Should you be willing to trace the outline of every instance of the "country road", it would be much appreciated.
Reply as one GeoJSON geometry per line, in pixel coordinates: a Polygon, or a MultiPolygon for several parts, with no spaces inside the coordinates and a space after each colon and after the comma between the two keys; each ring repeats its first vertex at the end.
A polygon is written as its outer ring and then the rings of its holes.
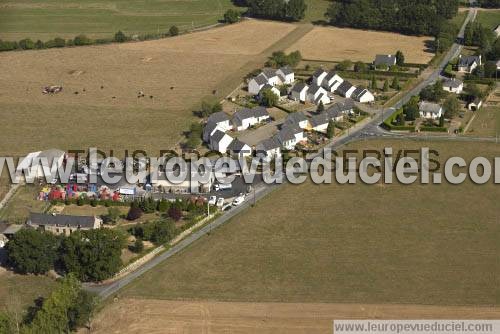
{"type": "MultiPolygon", "coordinates": [[[[281,185],[272,185],[262,184],[255,188],[254,194],[250,194],[242,205],[234,208],[229,211],[197,231],[188,236],[165,252],[157,256],[128,275],[109,284],[101,285],[85,284],[84,286],[87,290],[95,293],[104,299],[113,295],[148,271],[152,269],[174,255],[182,251],[204,236],[209,235],[211,230],[215,229],[229,221],[235,216],[247,209],[255,202],[261,199],[281,185]]],[[[460,54],[462,47],[460,44],[455,43],[434,71],[419,84],[401,97],[392,108],[384,110],[374,117],[370,119],[366,119],[342,136],[334,139],[327,147],[336,149],[352,141],[369,138],[385,137],[400,138],[411,138],[417,140],[450,140],[473,141],[492,141],[497,140],[494,138],[490,139],[467,137],[445,136],[428,137],[420,135],[410,135],[396,134],[388,132],[379,127],[382,119],[387,113],[399,108],[413,96],[419,94],[422,89],[435,81],[439,78],[440,74],[449,61],[460,54]]],[[[471,20],[475,19],[477,12],[476,8],[471,8],[458,36],[463,37],[466,24],[471,20]]],[[[310,27],[302,27],[299,35],[300,35],[310,27]]]]}

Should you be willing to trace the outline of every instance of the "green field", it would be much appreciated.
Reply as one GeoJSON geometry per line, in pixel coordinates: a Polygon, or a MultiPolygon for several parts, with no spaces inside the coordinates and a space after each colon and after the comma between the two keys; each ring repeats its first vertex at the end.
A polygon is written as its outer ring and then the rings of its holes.
{"type": "MultiPolygon", "coordinates": [[[[130,297],[177,300],[198,300],[363,303],[391,303],[437,305],[500,305],[500,270],[498,259],[500,233],[498,199],[500,195],[500,188],[492,183],[481,186],[466,183],[457,187],[448,184],[436,185],[333,185],[318,186],[310,184],[283,186],[225,225],[139,279],[121,294],[130,297]]],[[[441,156],[458,155],[468,159],[477,154],[478,143],[433,143],[427,145],[439,151],[441,156]]],[[[409,149],[422,147],[418,142],[379,142],[351,144],[349,148],[380,148],[388,146],[409,149]]],[[[481,144],[481,155],[491,158],[500,154],[500,145],[481,144]]]]}
{"type": "Polygon", "coordinates": [[[479,11],[478,15],[477,20],[485,26],[491,29],[495,29],[500,23],[500,10],[488,10],[486,11],[479,11]]]}
{"type": "Polygon", "coordinates": [[[33,185],[20,186],[14,195],[0,212],[0,221],[4,220],[10,223],[24,224],[29,216],[30,212],[43,212],[49,203],[43,201],[39,201],[35,198],[38,194],[37,186],[33,185]]]}
{"type": "Polygon", "coordinates": [[[8,0],[0,2],[0,38],[8,40],[17,40],[28,37],[45,40],[58,36],[65,37],[73,37],[78,34],[84,33],[92,37],[109,37],[120,29],[129,34],[167,32],[170,26],[176,25],[181,29],[187,29],[216,23],[222,18],[225,11],[230,8],[235,8],[230,0],[130,0],[122,1],[118,0],[106,1],[99,0],[87,1],[27,0],[8,0]]]}

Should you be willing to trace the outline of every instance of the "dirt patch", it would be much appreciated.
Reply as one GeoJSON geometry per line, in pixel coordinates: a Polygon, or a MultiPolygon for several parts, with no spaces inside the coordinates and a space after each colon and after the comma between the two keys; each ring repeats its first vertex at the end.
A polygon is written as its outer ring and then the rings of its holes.
{"type": "Polygon", "coordinates": [[[352,304],[318,304],[296,303],[254,303],[175,301],[132,299],[123,299],[108,306],[96,319],[93,324],[93,333],[230,333],[332,333],[332,319],[497,319],[500,315],[500,308],[455,307],[441,307],[410,305],[374,305],[352,304]]]}
{"type": "Polygon", "coordinates": [[[419,37],[409,36],[393,33],[369,31],[354,29],[346,29],[331,27],[316,27],[299,41],[288,48],[288,51],[300,50],[305,59],[337,61],[348,59],[354,61],[372,62],[377,54],[394,54],[398,49],[404,52],[406,61],[410,63],[427,63],[433,58],[433,53],[429,52],[427,46],[432,37],[419,37]]]}

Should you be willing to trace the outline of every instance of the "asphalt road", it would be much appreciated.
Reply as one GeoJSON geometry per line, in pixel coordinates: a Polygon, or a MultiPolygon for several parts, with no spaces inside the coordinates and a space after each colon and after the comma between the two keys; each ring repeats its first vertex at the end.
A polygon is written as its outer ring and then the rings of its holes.
{"type": "MultiPolygon", "coordinates": [[[[226,223],[232,218],[243,211],[247,209],[255,202],[261,199],[278,187],[280,185],[269,185],[262,183],[254,187],[254,193],[249,194],[243,204],[228,211],[214,221],[197,231],[193,233],[165,252],[157,256],[130,274],[112,283],[104,285],[97,285],[85,284],[84,287],[89,291],[96,293],[102,298],[107,298],[118,293],[124,287],[148,271],[152,269],[174,255],[182,251],[199,239],[205,236],[209,236],[211,231],[226,223]]],[[[408,137],[422,140],[430,138],[423,136],[408,136],[393,134],[389,133],[378,126],[386,114],[399,108],[408,101],[413,96],[419,94],[421,90],[438,79],[443,69],[451,59],[458,56],[462,49],[462,45],[455,43],[432,74],[411,90],[402,96],[400,100],[395,103],[394,107],[383,111],[378,115],[349,130],[347,134],[333,140],[327,147],[334,149],[338,148],[351,141],[371,137],[408,137]]],[[[470,20],[474,20],[477,14],[476,8],[471,8],[458,37],[463,37],[465,26],[470,20]]],[[[435,137],[436,140],[457,140],[458,137],[444,136],[435,137]]],[[[485,140],[481,138],[459,137],[462,140],[474,141],[485,140]]]]}

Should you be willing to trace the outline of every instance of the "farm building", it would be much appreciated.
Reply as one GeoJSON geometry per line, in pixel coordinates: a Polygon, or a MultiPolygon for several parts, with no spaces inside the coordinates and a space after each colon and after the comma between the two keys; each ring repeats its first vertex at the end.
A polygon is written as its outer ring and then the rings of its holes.
{"type": "Polygon", "coordinates": [[[261,73],[257,76],[251,79],[248,84],[248,92],[254,95],[258,95],[265,85],[267,84],[271,86],[277,86],[285,84],[292,84],[295,79],[293,71],[288,67],[283,67],[277,70],[268,68],[263,69],[261,73]]]}
{"type": "Polygon", "coordinates": [[[469,110],[474,111],[475,111],[479,110],[482,106],[483,103],[481,99],[477,98],[470,102],[467,106],[469,110]]]}
{"type": "Polygon", "coordinates": [[[384,65],[388,69],[392,66],[396,65],[397,61],[397,60],[395,55],[376,55],[373,65],[377,68],[384,67],[384,65]]]}
{"type": "Polygon", "coordinates": [[[464,86],[463,82],[457,79],[453,78],[454,79],[450,79],[443,82],[443,90],[453,93],[458,94],[462,93],[464,86]]]}
{"type": "Polygon", "coordinates": [[[443,113],[443,110],[441,106],[437,104],[424,101],[421,101],[419,105],[419,109],[420,117],[428,119],[432,119],[435,120],[440,118],[443,113]]]}
{"type": "Polygon", "coordinates": [[[263,159],[264,160],[270,160],[275,157],[281,154],[281,148],[280,150],[281,145],[276,137],[272,137],[266,139],[259,143],[256,147],[256,156],[263,159]]]}
{"type": "Polygon", "coordinates": [[[291,94],[291,99],[297,101],[305,102],[307,98],[307,93],[309,89],[308,85],[302,82],[300,82],[295,85],[292,89],[291,94]]]}
{"type": "Polygon", "coordinates": [[[47,176],[51,175],[52,167],[57,169],[63,165],[64,161],[66,155],[64,151],[56,149],[50,149],[50,150],[35,152],[30,153],[20,161],[16,170],[16,176],[22,179],[23,177],[28,179],[39,178],[44,178],[47,174],[47,176]]]}
{"type": "Polygon", "coordinates": [[[322,83],[322,87],[329,92],[335,92],[338,88],[344,81],[337,73],[332,71],[328,73],[328,74],[324,79],[322,83]]]}
{"type": "Polygon", "coordinates": [[[372,93],[365,88],[361,87],[357,87],[353,92],[352,91],[351,98],[361,103],[366,103],[373,102],[375,99],[372,93]]]}
{"type": "Polygon", "coordinates": [[[317,104],[323,103],[325,105],[330,103],[331,101],[326,90],[322,87],[315,84],[312,84],[309,88],[307,92],[307,100],[312,103],[317,104]]]}
{"type": "Polygon", "coordinates": [[[459,57],[458,66],[458,71],[464,73],[471,73],[479,66],[481,66],[481,55],[477,56],[464,56],[460,55],[459,57]]]}
{"type": "Polygon", "coordinates": [[[234,126],[237,131],[242,131],[252,126],[268,120],[271,118],[265,107],[256,107],[252,109],[243,109],[236,112],[235,113],[232,121],[234,126]]]}
{"type": "Polygon", "coordinates": [[[93,216],[81,216],[59,215],[54,215],[38,213],[31,213],[27,223],[28,226],[50,232],[57,235],[63,234],[64,235],[68,235],[79,230],[87,230],[98,229],[102,227],[102,221],[100,218],[93,216]]]}
{"type": "Polygon", "coordinates": [[[215,151],[219,152],[223,154],[227,152],[229,146],[233,140],[233,138],[222,131],[220,130],[216,130],[210,138],[210,148],[215,151]]]}
{"type": "Polygon", "coordinates": [[[338,94],[344,97],[349,98],[350,98],[352,94],[356,89],[356,87],[352,85],[349,81],[343,81],[339,86],[337,90],[338,94]]]}
{"type": "Polygon", "coordinates": [[[295,113],[290,113],[285,120],[284,124],[287,125],[297,126],[302,129],[304,129],[308,127],[308,122],[309,122],[306,116],[301,112],[293,112],[295,113]]]}
{"type": "Polygon", "coordinates": [[[252,153],[252,150],[250,146],[243,142],[238,139],[234,139],[229,146],[228,149],[231,154],[234,158],[243,158],[250,157],[252,153]]]}

